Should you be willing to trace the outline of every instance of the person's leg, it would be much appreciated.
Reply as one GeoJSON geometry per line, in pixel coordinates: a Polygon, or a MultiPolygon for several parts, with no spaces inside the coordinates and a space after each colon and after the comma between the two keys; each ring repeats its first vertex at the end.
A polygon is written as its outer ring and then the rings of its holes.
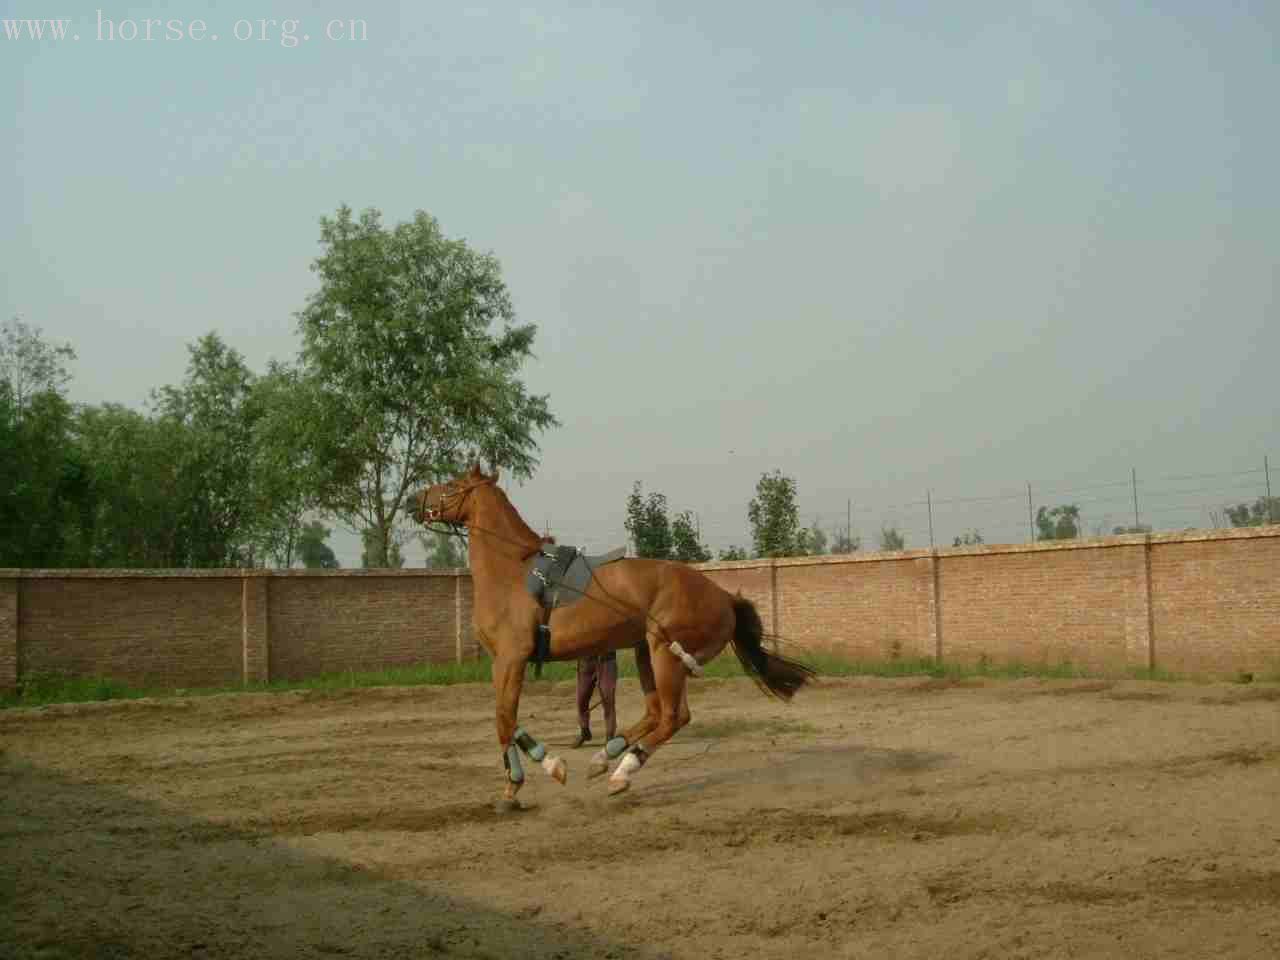
{"type": "Polygon", "coordinates": [[[606,742],[614,737],[616,733],[616,693],[618,670],[616,652],[611,652],[602,659],[599,667],[598,680],[606,726],[606,742]]]}
{"type": "Polygon", "coordinates": [[[577,704],[580,732],[575,744],[576,748],[591,740],[590,719],[590,705],[591,697],[597,682],[598,663],[596,657],[584,657],[577,660],[577,704]]]}

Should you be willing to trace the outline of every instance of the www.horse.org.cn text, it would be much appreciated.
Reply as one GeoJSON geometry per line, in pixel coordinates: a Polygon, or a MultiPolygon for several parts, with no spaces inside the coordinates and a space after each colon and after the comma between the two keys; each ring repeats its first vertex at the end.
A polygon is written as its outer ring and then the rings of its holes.
{"type": "Polygon", "coordinates": [[[78,41],[83,39],[116,42],[162,42],[185,41],[205,42],[227,40],[246,42],[270,42],[289,49],[311,41],[366,41],[369,33],[367,21],[359,18],[336,18],[308,23],[298,18],[255,17],[212,23],[204,19],[115,17],[107,16],[100,8],[96,13],[96,20],[86,24],[71,18],[7,19],[0,20],[5,40],[47,42],[78,41]]]}

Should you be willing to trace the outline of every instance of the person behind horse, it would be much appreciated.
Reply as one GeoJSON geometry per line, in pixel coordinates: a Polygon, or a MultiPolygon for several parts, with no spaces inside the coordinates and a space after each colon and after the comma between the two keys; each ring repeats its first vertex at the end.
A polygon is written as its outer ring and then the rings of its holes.
{"type": "Polygon", "coordinates": [[[590,724],[590,702],[594,690],[598,685],[605,719],[606,741],[613,739],[616,733],[616,690],[618,673],[616,651],[608,651],[607,653],[582,657],[577,662],[577,701],[580,729],[574,748],[579,748],[592,739],[590,724]]]}

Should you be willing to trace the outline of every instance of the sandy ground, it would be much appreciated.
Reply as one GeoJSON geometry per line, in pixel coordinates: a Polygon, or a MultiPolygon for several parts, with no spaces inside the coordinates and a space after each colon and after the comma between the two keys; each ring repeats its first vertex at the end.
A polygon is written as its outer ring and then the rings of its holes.
{"type": "MultiPolygon", "coordinates": [[[[700,681],[690,696],[696,722],[639,773],[631,793],[610,800],[603,782],[585,780],[587,751],[564,751],[572,771],[567,788],[532,770],[520,814],[495,810],[501,775],[488,687],[386,689],[337,695],[277,694],[47,708],[0,713],[0,957],[437,957],[604,958],[873,957],[1280,957],[1280,687],[1266,686],[1010,681],[954,683],[914,680],[828,681],[786,706],[764,698],[746,681],[700,681]]],[[[571,685],[542,683],[528,689],[521,718],[535,734],[564,747],[574,727],[571,685]]],[[[619,700],[627,719],[639,708],[638,688],[624,681],[619,700]]]]}

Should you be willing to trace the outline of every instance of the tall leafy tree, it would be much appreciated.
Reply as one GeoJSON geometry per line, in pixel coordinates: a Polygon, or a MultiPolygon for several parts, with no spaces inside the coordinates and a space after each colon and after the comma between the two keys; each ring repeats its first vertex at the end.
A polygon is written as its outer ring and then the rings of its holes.
{"type": "Polygon", "coordinates": [[[66,365],[76,358],[75,350],[68,345],[57,345],[46,340],[38,328],[15,316],[0,326],[0,382],[7,384],[10,413],[17,421],[21,421],[32,398],[43,393],[64,396],[64,388],[71,378],[66,365]]]}
{"type": "Polygon", "coordinates": [[[299,530],[297,549],[298,557],[306,569],[338,569],[340,565],[333,550],[326,542],[332,530],[314,519],[299,530]]]}
{"type": "Polygon", "coordinates": [[[390,563],[390,551],[403,537],[396,525],[417,486],[454,474],[465,461],[474,458],[528,478],[537,464],[534,434],[557,424],[544,396],[530,395],[517,374],[530,355],[536,326],[519,324],[496,257],[471,250],[464,241],[447,238],[434,218],[419,210],[411,221],[385,228],[378,210],[368,209],[357,218],[343,205],[334,217],[321,219],[321,254],[312,265],[321,283],[297,317],[302,338],[301,371],[310,391],[318,501],[321,508],[352,528],[377,531],[369,543],[378,563],[390,563]]]}
{"type": "Polygon", "coordinates": [[[252,425],[250,491],[252,518],[249,534],[255,553],[270,558],[276,566],[289,569],[298,558],[304,514],[316,505],[316,467],[309,435],[311,409],[306,387],[296,371],[272,361],[267,373],[253,382],[247,414],[252,425]]]}
{"type": "Polygon", "coordinates": [[[712,559],[711,551],[700,541],[696,519],[691,511],[684,511],[676,516],[671,524],[672,554],[674,559],[688,563],[701,563],[712,559]]]}
{"type": "Polygon", "coordinates": [[[672,557],[674,548],[673,534],[668,514],[667,498],[659,492],[652,492],[645,496],[638,480],[634,485],[627,501],[624,525],[632,541],[636,556],[647,558],[668,559],[672,557]]]}
{"type": "Polygon", "coordinates": [[[772,473],[764,473],[758,482],[755,495],[748,505],[748,519],[751,527],[754,550],[758,557],[781,557],[800,555],[804,547],[797,503],[797,487],[794,479],[776,470],[772,473]]]}
{"type": "Polygon", "coordinates": [[[185,537],[174,558],[181,566],[197,567],[255,565],[253,485],[254,425],[259,413],[250,400],[253,378],[239,352],[227,346],[216,333],[208,334],[188,348],[190,354],[185,378],[181,386],[165,386],[152,394],[157,416],[181,433],[175,489],[181,492],[173,521],[185,537]]]}
{"type": "Polygon", "coordinates": [[[76,425],[78,444],[85,462],[91,466],[92,520],[86,526],[89,531],[89,566],[102,567],[182,567],[188,563],[188,531],[180,520],[187,492],[180,484],[187,450],[187,427],[173,420],[149,417],[114,403],[81,408],[76,425]]]}
{"type": "Polygon", "coordinates": [[[1055,540],[1072,539],[1080,536],[1080,509],[1078,505],[1070,504],[1049,508],[1042,506],[1038,508],[1035,519],[1038,540],[1055,540]]]}
{"type": "Polygon", "coordinates": [[[0,328],[0,566],[52,567],[84,564],[86,548],[85,524],[91,519],[91,492],[87,467],[74,442],[74,413],[63,392],[70,377],[65,364],[76,356],[70,347],[50,345],[37,329],[14,317],[0,328]]]}
{"type": "Polygon", "coordinates": [[[830,551],[834,555],[844,555],[853,553],[861,548],[861,539],[847,531],[837,531],[833,536],[830,551]]]}
{"type": "Polygon", "coordinates": [[[797,536],[797,548],[799,554],[807,556],[818,556],[823,555],[827,552],[828,538],[826,533],[816,520],[811,527],[801,529],[797,536]]]}
{"type": "Polygon", "coordinates": [[[880,550],[887,552],[899,551],[905,549],[905,536],[898,530],[896,526],[890,525],[881,528],[879,542],[880,550]]]}
{"type": "Polygon", "coordinates": [[[426,553],[426,567],[430,569],[459,569],[468,567],[468,560],[465,546],[459,538],[443,533],[425,531],[418,535],[426,553]]]}
{"type": "Polygon", "coordinates": [[[1280,523],[1280,497],[1259,497],[1253,504],[1241,503],[1234,506],[1225,506],[1225,512],[1232,526],[1237,527],[1259,526],[1269,524],[1280,523]]]}
{"type": "Polygon", "coordinates": [[[371,527],[362,531],[362,548],[361,566],[368,569],[377,568],[401,569],[404,565],[401,541],[395,540],[389,544],[385,541],[381,530],[371,527]]]}
{"type": "Polygon", "coordinates": [[[57,392],[45,391],[27,395],[21,417],[8,385],[0,386],[0,566],[27,567],[55,567],[84,564],[84,525],[89,518],[91,493],[87,469],[72,439],[73,414],[70,405],[57,392]]]}

